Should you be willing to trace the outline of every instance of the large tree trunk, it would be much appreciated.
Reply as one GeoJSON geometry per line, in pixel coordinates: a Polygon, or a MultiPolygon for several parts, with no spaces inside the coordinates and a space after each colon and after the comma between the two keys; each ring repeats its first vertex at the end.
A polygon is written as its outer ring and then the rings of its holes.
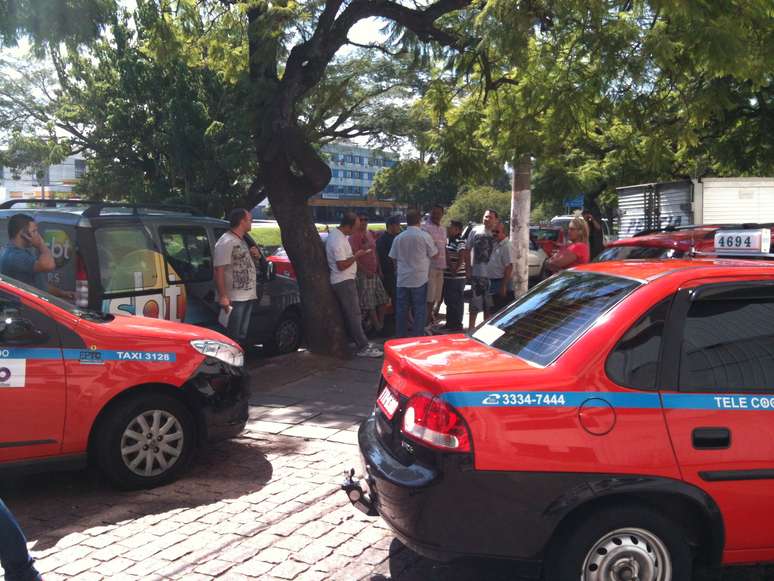
{"type": "Polygon", "coordinates": [[[528,284],[529,222],[531,199],[531,173],[532,163],[529,155],[513,162],[513,167],[510,230],[510,239],[514,264],[513,274],[514,290],[517,298],[527,292],[528,284]]]}
{"type": "Polygon", "coordinates": [[[301,293],[301,303],[306,339],[310,350],[316,353],[340,357],[349,357],[348,341],[339,305],[330,285],[329,272],[324,246],[316,229],[310,208],[307,203],[312,188],[306,187],[291,170],[286,151],[280,150],[266,167],[266,188],[273,213],[280,227],[283,245],[294,267],[301,293]]]}

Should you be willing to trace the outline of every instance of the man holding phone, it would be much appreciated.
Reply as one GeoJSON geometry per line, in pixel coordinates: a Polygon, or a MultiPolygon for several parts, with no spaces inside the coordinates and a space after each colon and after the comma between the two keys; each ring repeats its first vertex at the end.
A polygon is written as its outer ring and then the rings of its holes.
{"type": "Polygon", "coordinates": [[[51,252],[38,231],[38,227],[33,218],[25,214],[15,214],[8,222],[8,231],[9,241],[0,254],[0,273],[42,290],[48,290],[48,284],[45,274],[54,270],[56,266],[55,261],[51,252]],[[33,249],[37,250],[37,257],[34,253],[33,249]]]}

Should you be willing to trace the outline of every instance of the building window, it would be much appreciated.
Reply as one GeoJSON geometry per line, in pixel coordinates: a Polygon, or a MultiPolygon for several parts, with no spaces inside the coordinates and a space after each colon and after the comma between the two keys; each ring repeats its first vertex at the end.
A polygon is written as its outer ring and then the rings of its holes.
{"type": "Polygon", "coordinates": [[[74,159],[74,177],[77,179],[81,178],[84,176],[86,169],[86,161],[83,159],[74,159]]]}

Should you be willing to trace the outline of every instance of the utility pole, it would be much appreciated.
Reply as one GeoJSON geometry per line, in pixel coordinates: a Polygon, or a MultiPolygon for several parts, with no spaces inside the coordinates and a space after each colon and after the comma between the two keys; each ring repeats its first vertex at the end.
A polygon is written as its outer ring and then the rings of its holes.
{"type": "Polygon", "coordinates": [[[526,293],[528,286],[529,221],[531,202],[531,179],[532,161],[530,156],[524,156],[519,159],[515,159],[513,163],[512,190],[510,232],[510,240],[514,265],[513,274],[514,289],[516,298],[526,293]]]}

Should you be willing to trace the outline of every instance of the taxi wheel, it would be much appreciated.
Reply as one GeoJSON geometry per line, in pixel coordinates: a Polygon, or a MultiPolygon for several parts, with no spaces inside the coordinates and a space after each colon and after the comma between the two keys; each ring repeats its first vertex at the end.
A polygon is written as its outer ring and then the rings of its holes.
{"type": "Polygon", "coordinates": [[[623,507],[617,510],[607,510],[594,514],[589,514],[554,540],[546,558],[544,581],[620,581],[636,579],[640,581],[679,581],[691,579],[692,555],[684,532],[678,524],[670,521],[653,511],[643,508],[623,507]]]}
{"type": "Polygon", "coordinates": [[[96,435],[97,449],[97,459],[102,470],[113,484],[124,489],[151,488],[171,481],[176,478],[191,460],[195,446],[195,421],[186,406],[174,398],[163,394],[151,394],[144,392],[122,401],[110,410],[100,425],[96,435]]]}
{"type": "Polygon", "coordinates": [[[294,311],[289,311],[282,315],[275,328],[271,339],[266,346],[267,351],[272,354],[283,354],[296,351],[300,345],[303,337],[303,330],[300,317],[294,311]]]}

